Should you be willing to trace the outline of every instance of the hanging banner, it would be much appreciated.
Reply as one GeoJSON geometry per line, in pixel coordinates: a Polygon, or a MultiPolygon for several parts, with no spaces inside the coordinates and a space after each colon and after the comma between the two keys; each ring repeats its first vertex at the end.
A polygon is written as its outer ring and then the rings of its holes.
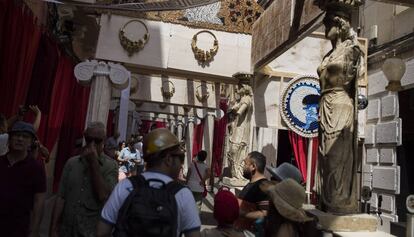
{"type": "Polygon", "coordinates": [[[319,109],[320,87],[318,78],[314,76],[297,76],[288,85],[282,94],[280,106],[280,112],[283,120],[290,129],[301,136],[309,138],[316,137],[318,136],[318,113],[319,109]]]}

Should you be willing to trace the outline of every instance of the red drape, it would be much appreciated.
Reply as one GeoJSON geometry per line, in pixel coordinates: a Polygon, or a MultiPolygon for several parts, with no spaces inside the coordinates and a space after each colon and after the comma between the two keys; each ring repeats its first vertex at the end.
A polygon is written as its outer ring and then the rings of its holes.
{"type": "Polygon", "coordinates": [[[108,114],[107,125],[107,129],[106,127],[107,133],[107,137],[109,137],[113,136],[113,131],[114,133],[113,128],[114,126],[113,125],[114,111],[112,110],[110,110],[108,114]]]}
{"type": "Polygon", "coordinates": [[[158,128],[166,128],[166,123],[164,122],[156,121],[155,123],[155,127],[158,128]]]}
{"type": "Polygon", "coordinates": [[[46,34],[42,34],[40,41],[32,74],[32,78],[30,84],[29,90],[26,101],[26,105],[37,105],[41,111],[43,116],[49,114],[50,105],[53,89],[56,72],[59,61],[60,54],[57,43],[50,37],[46,34]]]}
{"type": "Polygon", "coordinates": [[[141,120],[140,130],[139,128],[140,135],[141,134],[147,134],[149,131],[151,127],[152,121],[146,120],[141,120]]]}
{"type": "Polygon", "coordinates": [[[55,165],[53,189],[55,193],[57,191],[64,165],[69,158],[74,155],[79,154],[75,145],[76,140],[82,138],[85,125],[85,122],[88,105],[90,87],[83,87],[78,84],[73,79],[74,85],[72,88],[70,100],[68,101],[70,109],[65,110],[59,137],[58,150],[55,165]]]}
{"type": "Polygon", "coordinates": [[[6,1],[2,0],[0,4],[0,17],[1,21],[0,32],[1,38],[0,53],[0,93],[2,96],[2,103],[0,103],[0,112],[5,114],[7,117],[17,113],[19,105],[23,105],[25,102],[30,83],[32,71],[35,60],[41,34],[41,29],[36,24],[36,20],[30,10],[21,4],[16,4],[15,1],[6,1]]]}
{"type": "Polygon", "coordinates": [[[294,152],[294,156],[297,163],[298,169],[300,170],[304,182],[306,181],[307,173],[306,163],[307,157],[306,158],[307,150],[307,143],[306,138],[303,137],[297,134],[292,131],[288,131],[290,143],[291,143],[293,152],[294,152]]]}
{"type": "MultiPolygon", "coordinates": [[[[290,143],[291,143],[295,158],[296,161],[299,169],[302,175],[304,182],[306,182],[307,176],[307,163],[308,143],[308,139],[297,134],[292,131],[288,131],[290,143]]],[[[316,137],[312,139],[312,157],[311,180],[311,187],[313,187],[315,179],[314,180],[315,176],[316,166],[318,155],[318,138],[316,137]]]]}
{"type": "Polygon", "coordinates": [[[314,186],[315,181],[316,165],[318,160],[318,156],[319,142],[318,137],[314,137],[316,138],[311,138],[313,139],[312,148],[312,160],[311,177],[311,188],[315,187],[314,186]]]}
{"type": "Polygon", "coordinates": [[[205,120],[203,119],[200,124],[196,124],[194,127],[193,138],[192,157],[193,159],[197,154],[198,152],[202,150],[203,139],[204,131],[204,126],[205,120]]]}
{"type": "MultiPolygon", "coordinates": [[[[213,168],[215,176],[218,177],[220,176],[222,172],[223,154],[223,149],[225,141],[224,141],[226,133],[227,121],[227,115],[224,116],[224,117],[214,122],[214,130],[213,151],[213,168]]],[[[227,111],[227,100],[225,99],[221,99],[220,102],[220,109],[224,111],[227,111]]]]}
{"type": "Polygon", "coordinates": [[[72,95],[74,87],[77,83],[73,73],[74,65],[72,61],[65,55],[61,55],[58,64],[53,86],[48,119],[47,126],[47,130],[44,142],[44,145],[50,150],[52,150],[59,136],[61,127],[67,110],[73,109],[72,103],[74,99],[72,95]]]}

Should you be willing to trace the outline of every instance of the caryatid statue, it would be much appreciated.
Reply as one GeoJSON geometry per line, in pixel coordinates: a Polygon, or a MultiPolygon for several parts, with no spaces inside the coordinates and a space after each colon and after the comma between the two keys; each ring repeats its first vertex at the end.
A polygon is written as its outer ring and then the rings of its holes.
{"type": "Polygon", "coordinates": [[[317,71],[320,79],[321,95],[319,106],[319,159],[320,187],[319,191],[322,209],[327,212],[339,214],[348,214],[358,212],[357,191],[357,178],[356,174],[357,164],[357,110],[356,106],[357,83],[363,62],[363,51],[357,40],[357,35],[350,26],[351,11],[357,1],[344,1],[339,0],[335,1],[320,1],[325,4],[321,8],[327,11],[323,22],[325,26],[325,37],[331,41],[333,48],[325,56],[317,71]]]}
{"type": "Polygon", "coordinates": [[[247,181],[243,176],[243,159],[247,156],[248,152],[250,137],[250,128],[252,113],[252,90],[247,79],[238,84],[235,91],[236,95],[236,100],[234,104],[228,112],[235,117],[230,127],[229,136],[229,146],[226,154],[232,177],[230,184],[236,186],[244,185],[247,181]]]}

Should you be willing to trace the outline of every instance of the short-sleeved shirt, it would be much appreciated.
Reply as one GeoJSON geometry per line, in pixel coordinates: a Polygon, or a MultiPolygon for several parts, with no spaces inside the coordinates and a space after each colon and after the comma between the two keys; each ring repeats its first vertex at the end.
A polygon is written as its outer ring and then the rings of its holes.
{"type": "Polygon", "coordinates": [[[33,207],[34,195],[38,193],[42,193],[46,192],[46,177],[43,164],[29,156],[23,160],[12,165],[11,166],[6,156],[0,156],[0,230],[2,236],[14,237],[15,236],[26,236],[29,230],[30,218],[30,214],[33,207]]]}
{"type": "MultiPolygon", "coordinates": [[[[75,156],[66,162],[62,175],[58,195],[65,200],[64,211],[63,209],[62,217],[61,236],[73,236],[74,231],[82,234],[82,236],[94,236],[97,222],[99,220],[100,212],[104,204],[103,202],[99,201],[96,195],[95,195],[91,178],[88,161],[79,156],[75,156]]],[[[116,162],[104,154],[103,154],[97,159],[100,167],[100,173],[104,179],[106,184],[112,189],[116,184],[118,180],[118,170],[116,162]]]]}
{"type": "MultiPolygon", "coordinates": [[[[269,203],[269,199],[267,195],[260,189],[260,184],[267,179],[261,179],[252,183],[248,183],[242,190],[238,196],[240,208],[241,209],[246,212],[249,212],[259,210],[268,210],[269,203]]],[[[254,220],[248,219],[243,217],[239,217],[235,223],[236,228],[243,229],[252,230],[254,222],[254,220]]]]}
{"type": "Polygon", "coordinates": [[[120,166],[119,171],[122,172],[126,173],[131,171],[131,170],[135,165],[136,164],[132,161],[134,160],[138,162],[138,164],[142,165],[143,163],[143,159],[142,159],[139,151],[135,149],[135,152],[130,152],[132,151],[128,148],[130,147],[126,147],[122,149],[119,155],[120,158],[126,160],[126,162],[122,165],[120,166]]]}
{"type": "MultiPolygon", "coordinates": [[[[188,188],[183,188],[175,194],[177,205],[177,234],[184,233],[192,231],[199,230],[201,225],[198,210],[197,210],[194,198],[191,192],[188,188]]],[[[115,187],[110,197],[104,207],[102,211],[101,217],[103,221],[111,225],[115,225],[118,217],[118,213],[125,200],[133,189],[132,184],[129,179],[124,179],[115,187]]],[[[147,171],[142,174],[145,179],[157,179],[163,181],[166,185],[173,180],[170,177],[160,173],[147,171]]],[[[162,185],[158,182],[150,182],[151,186],[156,188],[162,185]]]]}
{"type": "Polygon", "coordinates": [[[242,190],[238,196],[240,200],[241,199],[248,202],[258,204],[257,208],[260,209],[260,203],[264,201],[266,201],[265,202],[269,200],[268,196],[260,189],[260,184],[267,179],[261,179],[257,181],[252,183],[248,183],[242,190]]]}
{"type": "Polygon", "coordinates": [[[205,175],[207,169],[208,169],[207,165],[203,162],[197,162],[197,167],[200,173],[200,174],[199,176],[196,167],[195,169],[195,164],[196,163],[192,162],[190,167],[191,173],[187,180],[187,184],[191,191],[194,192],[201,192],[201,194],[204,190],[204,186],[200,185],[201,178],[199,177],[205,175]]]}

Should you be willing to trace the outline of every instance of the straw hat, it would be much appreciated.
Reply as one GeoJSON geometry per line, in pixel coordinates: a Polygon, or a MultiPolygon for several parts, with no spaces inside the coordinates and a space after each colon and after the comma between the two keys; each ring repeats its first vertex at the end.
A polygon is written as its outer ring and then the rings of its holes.
{"type": "Polygon", "coordinates": [[[268,192],[274,205],[280,214],[284,217],[292,221],[297,222],[304,222],[313,220],[313,218],[307,216],[302,207],[306,199],[305,191],[303,187],[294,180],[289,178],[270,188],[268,192]]]}

